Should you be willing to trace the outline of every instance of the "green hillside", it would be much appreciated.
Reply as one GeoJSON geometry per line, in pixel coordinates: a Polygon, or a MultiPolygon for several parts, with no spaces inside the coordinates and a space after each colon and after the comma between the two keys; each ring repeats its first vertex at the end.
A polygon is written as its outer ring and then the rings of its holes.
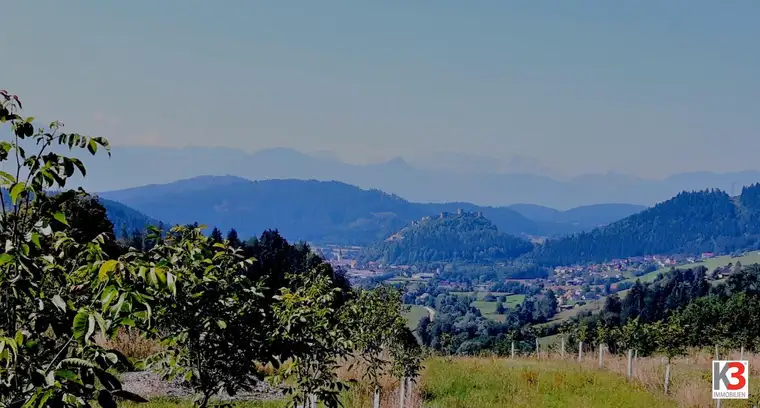
{"type": "Polygon", "coordinates": [[[715,252],[724,253],[747,248],[757,248],[760,241],[760,183],[743,189],[740,196],[733,198],[720,190],[708,190],[696,192],[683,192],[671,199],[646,210],[606,226],[572,236],[548,241],[530,255],[531,259],[545,265],[573,264],[587,262],[598,262],[612,259],[655,254],[715,252]]]}
{"type": "Polygon", "coordinates": [[[442,214],[438,217],[426,217],[402,229],[385,240],[363,249],[358,257],[363,261],[377,261],[388,264],[407,265],[427,265],[435,263],[490,263],[512,259],[532,250],[533,246],[529,241],[507,234],[501,233],[492,222],[478,213],[461,212],[456,214],[442,214]]]}

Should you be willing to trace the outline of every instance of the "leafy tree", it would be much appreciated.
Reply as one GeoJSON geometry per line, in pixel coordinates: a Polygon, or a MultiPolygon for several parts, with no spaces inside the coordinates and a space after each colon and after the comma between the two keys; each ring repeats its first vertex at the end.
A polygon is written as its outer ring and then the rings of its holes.
{"type": "Polygon", "coordinates": [[[498,314],[504,314],[506,313],[506,309],[503,304],[504,303],[498,302],[496,308],[495,313],[498,314]]]}
{"type": "Polygon", "coordinates": [[[158,317],[158,332],[169,334],[163,341],[168,350],[152,360],[151,365],[160,369],[167,379],[179,377],[197,392],[196,404],[201,407],[207,406],[211,398],[222,390],[233,396],[239,391],[249,389],[261,376],[256,370],[256,364],[277,363],[268,346],[271,341],[262,310],[264,299],[261,294],[260,283],[252,282],[244,273],[254,260],[243,257],[240,250],[225,243],[214,243],[202,233],[202,229],[178,226],[171,229],[165,239],[160,238],[158,229],[152,228],[150,237],[157,244],[147,252],[132,251],[130,259],[148,273],[149,278],[168,283],[173,293],[160,299],[164,306],[158,317]]]}
{"type": "Polygon", "coordinates": [[[13,140],[0,142],[0,162],[11,161],[12,172],[0,171],[0,237],[5,243],[0,259],[0,353],[0,406],[21,407],[90,407],[95,400],[101,407],[114,407],[116,397],[144,401],[139,397],[121,389],[121,383],[107,371],[117,364],[129,365],[129,361],[117,352],[99,347],[93,339],[98,332],[109,338],[120,328],[137,324],[149,326],[151,318],[150,295],[164,289],[160,284],[150,282],[121,260],[109,259],[103,248],[113,236],[96,226],[88,233],[87,226],[75,223],[73,229],[66,217],[67,206],[77,200],[90,200],[83,191],[63,190],[68,179],[78,171],[83,177],[87,172],[81,160],[52,152],[55,143],[73,150],[87,149],[93,155],[101,148],[109,150],[106,139],[62,132],[62,124],[54,121],[47,128],[34,126],[33,119],[19,116],[21,105],[17,97],[0,90],[0,123],[10,126],[13,140]],[[47,194],[56,189],[58,194],[47,194]]]}
{"type": "MultiPolygon", "coordinates": [[[[379,380],[381,375],[387,368],[391,361],[386,360],[383,355],[384,351],[396,350],[397,342],[405,340],[401,333],[406,330],[406,322],[402,314],[403,308],[400,292],[394,288],[381,285],[370,291],[361,291],[351,306],[350,321],[344,322],[353,329],[351,334],[360,362],[362,362],[365,369],[364,378],[368,380],[375,391],[379,392],[380,384],[379,380]]],[[[400,358],[407,358],[402,353],[400,358]]]]}
{"type": "Polygon", "coordinates": [[[334,287],[329,277],[316,271],[291,277],[296,284],[294,289],[287,287],[281,288],[281,294],[275,298],[279,301],[273,305],[278,324],[275,334],[291,347],[284,357],[292,359],[292,364],[285,366],[285,370],[276,379],[294,378],[296,388],[287,390],[292,394],[291,402],[292,406],[303,405],[315,396],[328,407],[339,407],[339,393],[347,388],[347,385],[338,379],[336,373],[340,361],[349,355],[352,350],[349,328],[340,323],[347,321],[346,310],[335,308],[342,289],[334,287]]]}

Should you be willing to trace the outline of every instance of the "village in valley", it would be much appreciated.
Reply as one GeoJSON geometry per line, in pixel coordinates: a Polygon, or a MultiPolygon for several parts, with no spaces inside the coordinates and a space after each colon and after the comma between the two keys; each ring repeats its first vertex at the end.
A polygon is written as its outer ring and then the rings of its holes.
{"type": "Polygon", "coordinates": [[[438,290],[461,294],[464,293],[483,294],[482,298],[505,294],[495,289],[500,283],[515,282],[529,287],[534,286],[552,290],[556,297],[559,311],[576,309],[592,301],[597,301],[611,294],[623,292],[631,287],[638,280],[645,282],[652,281],[659,275],[673,268],[681,267],[685,268],[701,265],[707,268],[708,278],[715,280],[724,279],[736,270],[735,265],[748,264],[760,261],[760,252],[747,252],[724,255],[706,252],[697,256],[677,255],[654,255],[631,257],[624,259],[615,259],[607,262],[555,267],[549,277],[541,279],[507,279],[503,282],[484,282],[476,284],[454,282],[439,278],[440,270],[432,271],[422,271],[417,266],[403,265],[387,265],[377,262],[359,263],[356,258],[362,247],[350,246],[327,245],[313,248],[332,265],[343,270],[351,281],[358,283],[365,281],[382,282],[400,285],[415,284],[415,287],[433,282],[438,290]]]}

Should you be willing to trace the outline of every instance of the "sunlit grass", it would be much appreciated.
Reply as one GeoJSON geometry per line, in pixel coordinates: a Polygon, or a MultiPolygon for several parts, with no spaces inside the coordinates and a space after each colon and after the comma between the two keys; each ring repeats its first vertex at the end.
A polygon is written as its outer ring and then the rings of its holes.
{"type": "Polygon", "coordinates": [[[420,395],[425,407],[450,408],[531,407],[584,407],[588,408],[631,407],[677,407],[676,401],[652,394],[639,385],[613,373],[590,370],[576,364],[554,361],[539,362],[484,358],[435,358],[428,361],[422,376],[420,395]]]}

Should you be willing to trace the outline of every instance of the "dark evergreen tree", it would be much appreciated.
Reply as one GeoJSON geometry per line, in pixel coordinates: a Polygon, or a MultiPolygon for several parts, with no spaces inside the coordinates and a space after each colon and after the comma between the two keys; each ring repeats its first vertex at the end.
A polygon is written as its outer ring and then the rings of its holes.
{"type": "Polygon", "coordinates": [[[138,251],[142,251],[145,249],[144,244],[144,234],[139,229],[134,229],[132,232],[129,243],[129,246],[138,250],[138,251]]]}
{"type": "Polygon", "coordinates": [[[223,235],[219,229],[215,227],[212,231],[210,235],[211,240],[216,243],[221,243],[224,239],[223,235]]]}
{"type": "Polygon", "coordinates": [[[232,247],[241,247],[242,243],[238,236],[238,235],[237,231],[233,228],[231,229],[230,229],[227,235],[227,240],[232,247]]]}

